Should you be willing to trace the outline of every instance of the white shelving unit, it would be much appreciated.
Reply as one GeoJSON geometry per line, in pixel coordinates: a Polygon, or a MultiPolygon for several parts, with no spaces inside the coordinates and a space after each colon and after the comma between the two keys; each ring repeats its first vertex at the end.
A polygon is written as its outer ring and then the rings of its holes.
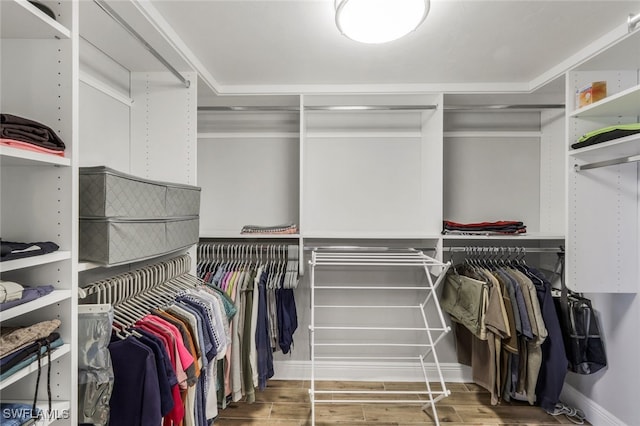
{"type": "Polygon", "coordinates": [[[629,158],[640,156],[640,135],[633,135],[577,149],[570,148],[582,135],[588,132],[613,125],[640,122],[640,33],[636,32],[628,35],[625,39],[567,72],[567,104],[574,105],[574,91],[593,81],[606,81],[608,96],[590,105],[579,108],[573,107],[567,114],[567,133],[568,203],[567,286],[575,291],[597,293],[637,293],[640,289],[640,273],[637,266],[640,253],[640,209],[637,202],[640,197],[640,182],[638,178],[638,162],[623,162],[629,158]]]}
{"type": "MultiPolygon", "coordinates": [[[[51,368],[52,410],[60,416],[58,424],[76,424],[75,402],[77,390],[72,384],[76,383],[76,338],[77,281],[73,269],[77,256],[77,163],[78,135],[77,131],[78,25],[78,4],[74,2],[45,2],[55,13],[55,21],[26,0],[10,0],[0,2],[2,48],[1,53],[1,112],[29,118],[52,128],[67,146],[63,157],[4,146],[0,148],[0,234],[3,240],[25,242],[52,241],[60,247],[59,251],[44,255],[12,260],[0,263],[1,278],[28,286],[53,285],[54,291],[50,294],[0,313],[2,326],[27,326],[43,320],[59,319],[62,325],[58,329],[64,344],[51,353],[51,368]]],[[[34,398],[37,363],[36,361],[0,382],[3,401],[14,400],[31,404],[34,398]]],[[[37,399],[44,401],[40,407],[48,410],[47,386],[42,381],[37,399]]],[[[46,354],[42,360],[43,368],[49,368],[46,354]]],[[[37,424],[49,424],[56,419],[49,419],[37,424]]]]}

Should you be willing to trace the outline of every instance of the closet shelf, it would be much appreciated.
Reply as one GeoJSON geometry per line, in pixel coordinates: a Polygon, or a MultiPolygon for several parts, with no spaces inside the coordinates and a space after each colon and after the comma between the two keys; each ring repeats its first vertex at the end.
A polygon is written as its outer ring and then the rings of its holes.
{"type": "Polygon", "coordinates": [[[547,233],[531,232],[531,233],[511,235],[444,235],[441,237],[445,240],[498,240],[502,241],[507,240],[517,241],[522,240],[561,240],[565,239],[565,236],[561,234],[547,233]]]}
{"type": "Polygon", "coordinates": [[[609,96],[597,102],[574,111],[569,115],[572,117],[613,117],[636,116],[640,115],[640,84],[630,88],[609,96]]]}
{"type": "MultiPolygon", "coordinates": [[[[0,390],[4,389],[10,385],[22,379],[28,375],[38,370],[37,360],[29,365],[10,376],[0,382],[0,390]]],[[[63,344],[63,345],[51,351],[51,360],[52,362],[58,359],[67,354],[71,351],[71,344],[63,344]]],[[[41,358],[41,367],[44,368],[48,363],[48,358],[45,354],[45,356],[41,358]]]]}
{"type": "Polygon", "coordinates": [[[308,233],[304,232],[302,236],[307,239],[384,239],[401,240],[410,239],[415,240],[438,239],[442,236],[438,234],[425,234],[418,232],[401,232],[331,232],[313,231],[308,233]]]}
{"type": "Polygon", "coordinates": [[[52,253],[36,256],[0,262],[0,272],[4,272],[36,266],[71,259],[71,251],[58,251],[52,253]]]}
{"type": "MultiPolygon", "coordinates": [[[[48,401],[42,400],[38,400],[36,403],[36,407],[40,409],[43,414],[42,418],[35,423],[35,426],[47,426],[59,420],[65,419],[69,418],[71,406],[70,401],[52,401],[50,411],[48,401]]],[[[12,403],[22,403],[30,405],[33,404],[33,400],[28,401],[12,400],[3,400],[3,402],[12,403]]]]}
{"type": "Polygon", "coordinates": [[[517,138],[538,138],[542,136],[542,132],[538,131],[445,131],[442,135],[446,138],[517,138]]]}
{"type": "Polygon", "coordinates": [[[221,239],[290,239],[298,239],[302,236],[299,234],[242,234],[238,232],[226,231],[214,231],[201,230],[200,234],[200,238],[221,239]]]}
{"type": "Polygon", "coordinates": [[[4,146],[0,146],[0,164],[3,166],[26,166],[49,165],[63,166],[67,167],[71,165],[71,159],[69,158],[35,152],[22,149],[4,146]]]}
{"type": "Polygon", "coordinates": [[[1,35],[2,39],[69,39],[71,36],[71,31],[50,17],[26,0],[10,0],[6,1],[2,1],[1,10],[1,35]]]}
{"type": "Polygon", "coordinates": [[[14,307],[0,313],[0,321],[4,321],[21,315],[35,311],[42,308],[67,299],[71,297],[71,290],[54,290],[53,292],[37,299],[14,307]]]}
{"type": "Polygon", "coordinates": [[[570,156],[577,159],[591,162],[596,161],[600,161],[631,156],[640,154],[640,134],[636,134],[617,139],[586,147],[569,151],[570,156]]]}

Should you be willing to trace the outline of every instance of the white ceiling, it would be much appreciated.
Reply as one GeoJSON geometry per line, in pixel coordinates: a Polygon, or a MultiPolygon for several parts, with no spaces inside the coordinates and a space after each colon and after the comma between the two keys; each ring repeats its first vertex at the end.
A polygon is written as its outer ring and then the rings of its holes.
{"type": "Polygon", "coordinates": [[[380,45],[359,44],[341,35],[334,24],[334,0],[154,0],[153,5],[191,51],[206,71],[202,74],[205,82],[219,93],[294,93],[351,90],[358,87],[379,91],[410,91],[446,87],[462,91],[492,91],[528,89],[573,54],[614,29],[624,25],[629,13],[640,13],[640,1],[590,0],[432,0],[430,13],[421,27],[403,39],[380,45]]]}

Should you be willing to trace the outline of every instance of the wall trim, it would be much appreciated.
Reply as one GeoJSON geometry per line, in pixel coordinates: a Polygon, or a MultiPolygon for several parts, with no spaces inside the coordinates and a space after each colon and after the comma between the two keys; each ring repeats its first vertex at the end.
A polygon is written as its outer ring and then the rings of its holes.
{"type": "MultiPolygon", "coordinates": [[[[374,381],[419,382],[423,380],[422,369],[418,363],[362,362],[334,362],[325,361],[316,363],[315,368],[316,380],[374,381]]],[[[276,373],[273,380],[311,380],[311,361],[290,361],[274,361],[274,369],[276,373]]],[[[458,363],[441,363],[440,367],[445,382],[472,382],[471,369],[458,363]]],[[[427,363],[427,375],[430,381],[439,381],[437,371],[434,363],[427,363]]]]}
{"type": "Polygon", "coordinates": [[[570,385],[565,382],[561,396],[562,401],[569,405],[580,409],[584,412],[589,423],[595,426],[621,426],[628,425],[613,414],[597,403],[570,385]]]}

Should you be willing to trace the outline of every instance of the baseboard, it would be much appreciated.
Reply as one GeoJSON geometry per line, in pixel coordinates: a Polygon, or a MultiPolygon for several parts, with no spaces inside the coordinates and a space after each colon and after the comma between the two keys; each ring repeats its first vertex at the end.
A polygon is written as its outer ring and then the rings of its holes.
{"type": "MultiPolygon", "coordinates": [[[[315,380],[371,381],[421,382],[425,379],[419,363],[361,362],[335,362],[324,361],[315,363],[315,380]]],[[[276,374],[272,379],[279,380],[311,380],[311,361],[290,361],[274,361],[274,369],[276,374]]],[[[455,363],[440,364],[440,369],[445,382],[471,382],[471,368],[455,363]]],[[[427,376],[430,381],[440,381],[435,364],[430,363],[426,366],[427,376]]]]}
{"type": "Polygon", "coordinates": [[[621,426],[628,425],[614,415],[567,383],[565,382],[561,396],[562,401],[569,405],[580,409],[584,412],[589,423],[595,426],[621,426]]]}

